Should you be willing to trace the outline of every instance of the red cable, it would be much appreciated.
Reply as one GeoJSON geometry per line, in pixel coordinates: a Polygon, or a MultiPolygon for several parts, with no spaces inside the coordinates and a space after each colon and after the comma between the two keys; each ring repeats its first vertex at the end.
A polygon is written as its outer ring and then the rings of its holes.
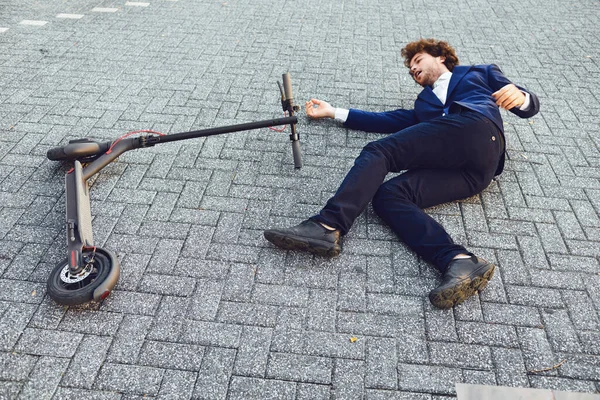
{"type": "MultiPolygon", "coordinates": [[[[283,125],[283,127],[279,129],[277,128],[272,127],[268,127],[269,129],[277,132],[281,132],[285,131],[285,130],[287,126],[288,125],[283,125]]],[[[286,111],[285,113],[284,111],[284,117],[288,116],[287,115],[286,111]]]]}
{"type": "Polygon", "coordinates": [[[113,148],[117,143],[126,138],[135,134],[144,133],[150,133],[157,134],[160,136],[166,136],[163,133],[151,130],[136,130],[138,131],[133,131],[125,134],[123,135],[111,144],[110,148],[108,150],[105,154],[109,154],[111,153],[113,148]]]}

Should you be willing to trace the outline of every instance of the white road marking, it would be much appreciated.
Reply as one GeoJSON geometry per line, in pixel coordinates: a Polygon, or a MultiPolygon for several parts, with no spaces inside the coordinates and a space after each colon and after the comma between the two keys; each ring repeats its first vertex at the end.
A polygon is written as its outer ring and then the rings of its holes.
{"type": "Polygon", "coordinates": [[[108,8],[96,7],[92,9],[92,12],[112,13],[118,11],[118,8],[108,8]]]}
{"type": "Polygon", "coordinates": [[[83,17],[85,15],[81,14],[60,14],[56,15],[56,18],[73,19],[79,19],[83,17]]]}
{"type": "Polygon", "coordinates": [[[23,20],[19,23],[23,25],[38,26],[42,26],[48,23],[46,22],[48,21],[34,20],[23,20]]]}
{"type": "Polygon", "coordinates": [[[0,28],[0,33],[4,33],[4,32],[8,31],[9,28],[0,28]]]}

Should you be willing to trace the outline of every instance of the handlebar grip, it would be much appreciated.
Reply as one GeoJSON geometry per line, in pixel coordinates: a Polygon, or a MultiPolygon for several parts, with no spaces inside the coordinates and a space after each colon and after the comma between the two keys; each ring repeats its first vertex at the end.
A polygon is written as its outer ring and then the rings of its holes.
{"type": "Polygon", "coordinates": [[[67,145],[50,149],[47,152],[47,159],[54,161],[72,161],[70,160],[90,161],[102,155],[109,149],[112,142],[105,142],[101,143],[88,139],[71,140],[67,145]]]}
{"type": "Polygon", "coordinates": [[[294,165],[296,169],[300,169],[302,166],[302,159],[300,145],[300,141],[298,140],[293,140],[292,143],[292,148],[294,163],[294,165]]]}
{"type": "Polygon", "coordinates": [[[282,77],[284,89],[286,100],[290,101],[291,105],[293,101],[293,96],[292,89],[290,73],[288,72],[283,74],[282,73],[282,77]]]}

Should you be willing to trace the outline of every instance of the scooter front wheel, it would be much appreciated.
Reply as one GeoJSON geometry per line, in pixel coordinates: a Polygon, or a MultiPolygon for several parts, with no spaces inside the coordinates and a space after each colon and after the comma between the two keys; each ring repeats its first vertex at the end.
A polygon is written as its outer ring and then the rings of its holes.
{"type": "Polygon", "coordinates": [[[107,297],[116,284],[120,271],[120,266],[118,260],[115,255],[104,249],[96,248],[94,250],[84,251],[83,256],[86,264],[78,274],[72,274],[69,266],[68,259],[62,260],[51,272],[47,281],[47,291],[50,297],[59,304],[66,305],[76,305],[86,303],[92,301],[101,301],[107,297]]]}

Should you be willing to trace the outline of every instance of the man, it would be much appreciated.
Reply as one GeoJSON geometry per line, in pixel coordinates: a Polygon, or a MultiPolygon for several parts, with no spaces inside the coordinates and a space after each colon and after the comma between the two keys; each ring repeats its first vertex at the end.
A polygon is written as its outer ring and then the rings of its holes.
{"type": "Polygon", "coordinates": [[[467,251],[463,246],[455,244],[444,228],[421,209],[472,196],[479,193],[489,185],[493,177],[501,173],[504,165],[505,142],[499,106],[523,118],[531,117],[539,111],[539,101],[534,94],[512,84],[495,65],[459,66],[454,49],[445,42],[432,39],[422,39],[408,44],[401,53],[412,77],[423,89],[415,101],[414,109],[383,112],[338,109],[323,101],[313,99],[305,104],[307,115],[312,118],[335,118],[351,129],[392,134],[365,146],[336,193],[318,214],[292,228],[272,229],[263,232],[266,239],[284,249],[304,250],[327,257],[337,256],[340,252],[341,237],[347,233],[355,220],[371,201],[375,211],[409,247],[425,260],[436,265],[442,275],[442,283],[428,295],[433,305],[440,308],[451,308],[484,288],[493,275],[496,266],[467,251]],[[405,171],[405,172],[383,183],[387,173],[405,171]]]}

